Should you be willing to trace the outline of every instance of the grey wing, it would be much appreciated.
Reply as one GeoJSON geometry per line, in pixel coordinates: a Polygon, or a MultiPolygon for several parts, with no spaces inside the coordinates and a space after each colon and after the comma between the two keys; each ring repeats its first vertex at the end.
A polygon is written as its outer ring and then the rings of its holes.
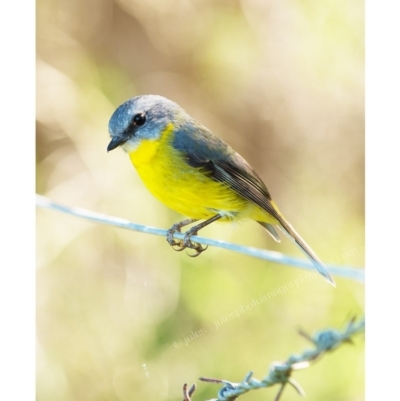
{"type": "Polygon", "coordinates": [[[184,154],[187,163],[191,166],[200,168],[215,180],[226,184],[238,193],[242,197],[253,202],[265,210],[277,219],[279,215],[271,204],[271,196],[267,188],[260,178],[248,162],[223,141],[214,135],[204,127],[195,122],[193,126],[187,129],[176,132],[173,146],[184,154]]]}

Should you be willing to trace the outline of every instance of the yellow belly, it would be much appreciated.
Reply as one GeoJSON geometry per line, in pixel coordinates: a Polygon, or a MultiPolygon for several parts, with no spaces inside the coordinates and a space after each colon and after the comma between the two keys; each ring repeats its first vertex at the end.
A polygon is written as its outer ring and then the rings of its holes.
{"type": "Polygon", "coordinates": [[[259,221],[270,222],[270,215],[253,203],[243,198],[225,184],[216,181],[197,168],[192,167],[185,162],[181,153],[172,147],[171,140],[172,129],[166,129],[159,140],[143,140],[135,150],[129,152],[131,161],[145,185],[153,195],[168,207],[188,217],[198,219],[206,219],[220,213],[224,216],[223,221],[249,217],[259,221]]]}

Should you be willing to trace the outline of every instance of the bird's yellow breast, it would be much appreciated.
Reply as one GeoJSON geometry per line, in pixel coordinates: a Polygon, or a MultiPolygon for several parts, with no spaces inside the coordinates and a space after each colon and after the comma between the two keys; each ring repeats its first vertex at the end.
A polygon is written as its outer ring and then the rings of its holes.
{"type": "Polygon", "coordinates": [[[226,217],[222,220],[229,220],[242,217],[248,217],[246,212],[249,208],[249,202],[239,195],[232,189],[226,185],[216,181],[200,168],[191,167],[185,160],[185,154],[173,147],[173,139],[174,131],[171,123],[161,134],[160,138],[153,140],[143,139],[137,148],[129,152],[130,159],[144,183],[153,195],[170,208],[188,217],[199,219],[209,218],[218,213],[222,213],[226,217]]]}

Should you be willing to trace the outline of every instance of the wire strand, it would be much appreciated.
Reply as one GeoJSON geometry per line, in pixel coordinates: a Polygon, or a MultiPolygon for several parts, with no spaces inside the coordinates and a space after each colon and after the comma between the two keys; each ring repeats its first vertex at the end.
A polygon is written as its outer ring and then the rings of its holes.
{"type": "MultiPolygon", "coordinates": [[[[50,199],[41,195],[36,195],[36,205],[41,208],[48,209],[60,212],[85,219],[93,222],[158,236],[167,236],[167,230],[145,225],[137,224],[121,218],[106,215],[80,208],[74,207],[70,207],[54,202],[50,199]]],[[[269,251],[257,248],[244,246],[223,241],[196,236],[190,238],[197,243],[205,245],[218,247],[256,258],[307,270],[315,270],[314,265],[309,261],[292,257],[275,251],[269,251]]],[[[327,268],[330,273],[338,277],[348,278],[362,282],[365,281],[364,269],[345,266],[329,265],[328,263],[327,268]]],[[[174,233],[173,238],[180,240],[184,240],[184,233],[174,233]]]]}
{"type": "MultiPolygon", "coordinates": [[[[311,362],[315,361],[321,357],[326,353],[334,350],[345,343],[353,343],[352,339],[355,334],[365,333],[365,322],[364,317],[357,322],[353,317],[349,322],[344,330],[331,329],[331,328],[318,331],[312,336],[308,335],[303,331],[299,331],[300,335],[313,344],[313,349],[307,349],[300,354],[294,354],[287,358],[286,362],[275,362],[271,364],[268,373],[261,381],[251,377],[254,375],[250,371],[240,383],[236,383],[221,379],[199,377],[200,381],[219,384],[223,386],[218,392],[217,398],[212,399],[207,401],[234,401],[240,396],[250,391],[273,386],[279,384],[280,388],[274,400],[278,401],[288,384],[297,391],[299,395],[304,396],[305,392],[297,382],[291,377],[293,372],[297,370],[309,367],[311,362]]],[[[192,392],[186,395],[185,401],[191,401],[191,396],[196,388],[195,384],[191,387],[192,392]]]]}

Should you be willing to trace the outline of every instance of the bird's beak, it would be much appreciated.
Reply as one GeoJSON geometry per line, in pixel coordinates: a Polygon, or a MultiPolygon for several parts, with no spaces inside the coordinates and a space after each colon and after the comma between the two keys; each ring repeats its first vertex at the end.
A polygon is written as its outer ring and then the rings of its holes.
{"type": "Polygon", "coordinates": [[[128,138],[119,136],[114,136],[111,141],[108,145],[107,148],[107,152],[108,152],[116,148],[124,143],[128,140],[128,138]]]}

